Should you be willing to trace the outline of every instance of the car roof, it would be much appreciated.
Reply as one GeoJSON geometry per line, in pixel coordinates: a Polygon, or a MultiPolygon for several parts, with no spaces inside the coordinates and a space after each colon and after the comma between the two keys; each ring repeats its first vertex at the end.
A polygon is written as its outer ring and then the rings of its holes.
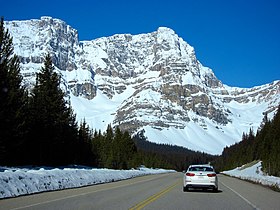
{"type": "Polygon", "coordinates": [[[197,164],[195,165],[190,165],[189,168],[192,167],[208,167],[212,168],[214,167],[208,164],[197,164]]]}

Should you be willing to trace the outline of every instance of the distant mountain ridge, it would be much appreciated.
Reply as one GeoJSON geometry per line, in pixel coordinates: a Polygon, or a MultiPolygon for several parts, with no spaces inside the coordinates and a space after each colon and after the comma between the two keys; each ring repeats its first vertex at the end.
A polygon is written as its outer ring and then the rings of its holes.
{"type": "Polygon", "coordinates": [[[240,141],[243,132],[248,132],[250,128],[257,129],[260,125],[265,113],[271,118],[280,102],[280,81],[251,88],[228,87],[218,80],[211,69],[203,66],[196,58],[194,48],[177,35],[172,29],[161,27],[151,33],[135,35],[125,34],[119,34],[108,37],[104,37],[89,41],[79,41],[77,31],[63,21],[49,17],[43,17],[39,20],[13,21],[6,21],[5,25],[13,37],[14,51],[20,58],[24,82],[27,87],[32,87],[35,81],[35,74],[42,67],[44,55],[49,52],[52,56],[56,69],[62,76],[63,86],[69,97],[79,120],[84,118],[92,128],[104,130],[109,123],[118,126],[122,129],[129,130],[132,135],[142,131],[149,141],[187,147],[187,148],[215,154],[221,153],[224,146],[240,141]]]}

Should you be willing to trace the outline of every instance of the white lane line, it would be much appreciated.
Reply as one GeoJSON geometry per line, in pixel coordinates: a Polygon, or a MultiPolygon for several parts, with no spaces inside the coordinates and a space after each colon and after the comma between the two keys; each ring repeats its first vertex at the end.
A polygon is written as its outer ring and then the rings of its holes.
{"type": "Polygon", "coordinates": [[[237,192],[230,187],[223,183],[224,182],[219,181],[219,182],[233,192],[242,199],[256,210],[262,210],[259,208],[247,199],[237,192]]]}
{"type": "MultiPolygon", "coordinates": [[[[18,210],[32,207],[45,204],[54,202],[68,199],[72,198],[86,195],[90,194],[107,190],[109,190],[127,186],[136,184],[144,182],[153,180],[157,178],[158,177],[153,177],[149,179],[140,180],[136,182],[124,184],[122,185],[114,186],[106,188],[100,189],[93,191],[84,193],[76,194],[71,196],[67,196],[60,198],[46,201],[32,204],[20,207],[18,207],[10,209],[11,210],[18,210]]],[[[159,174],[162,175],[163,177],[167,175],[169,174],[159,174]]],[[[90,187],[95,185],[90,185],[92,186],[84,186],[86,187],[90,187]]],[[[72,190],[70,189],[63,189],[66,190],[72,190]]],[[[122,181],[126,181],[124,180],[119,180],[122,181]]],[[[106,184],[110,184],[108,183],[103,183],[106,184]]],[[[125,179],[128,180],[130,179],[125,179]]],[[[71,188],[74,189],[76,188],[71,188]]],[[[44,193],[43,191],[42,193],[44,193]]]]}

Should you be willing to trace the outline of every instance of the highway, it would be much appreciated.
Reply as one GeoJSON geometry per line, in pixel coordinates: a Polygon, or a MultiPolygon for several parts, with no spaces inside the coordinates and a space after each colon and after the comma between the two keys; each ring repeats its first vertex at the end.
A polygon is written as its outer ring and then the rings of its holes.
{"type": "Polygon", "coordinates": [[[96,209],[100,210],[105,209],[122,209],[135,210],[146,209],[144,210],[155,209],[177,210],[184,209],[205,209],[209,210],[213,209],[240,210],[260,209],[267,210],[274,209],[272,210],[280,209],[280,193],[265,187],[222,175],[218,175],[219,183],[219,191],[216,193],[210,191],[192,190],[189,192],[182,192],[183,177],[183,173],[172,173],[166,174],[144,176],[122,181],[73,189],[42,193],[14,198],[0,200],[0,209],[20,209],[61,210],[96,209]]]}

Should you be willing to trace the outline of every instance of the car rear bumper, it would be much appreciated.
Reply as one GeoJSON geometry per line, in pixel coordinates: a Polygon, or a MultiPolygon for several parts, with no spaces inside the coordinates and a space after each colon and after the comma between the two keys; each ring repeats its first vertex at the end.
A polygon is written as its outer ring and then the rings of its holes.
{"type": "Polygon", "coordinates": [[[218,188],[218,186],[214,184],[188,184],[186,185],[185,186],[185,187],[190,188],[202,188],[211,189],[209,188],[213,189],[218,188]]]}

